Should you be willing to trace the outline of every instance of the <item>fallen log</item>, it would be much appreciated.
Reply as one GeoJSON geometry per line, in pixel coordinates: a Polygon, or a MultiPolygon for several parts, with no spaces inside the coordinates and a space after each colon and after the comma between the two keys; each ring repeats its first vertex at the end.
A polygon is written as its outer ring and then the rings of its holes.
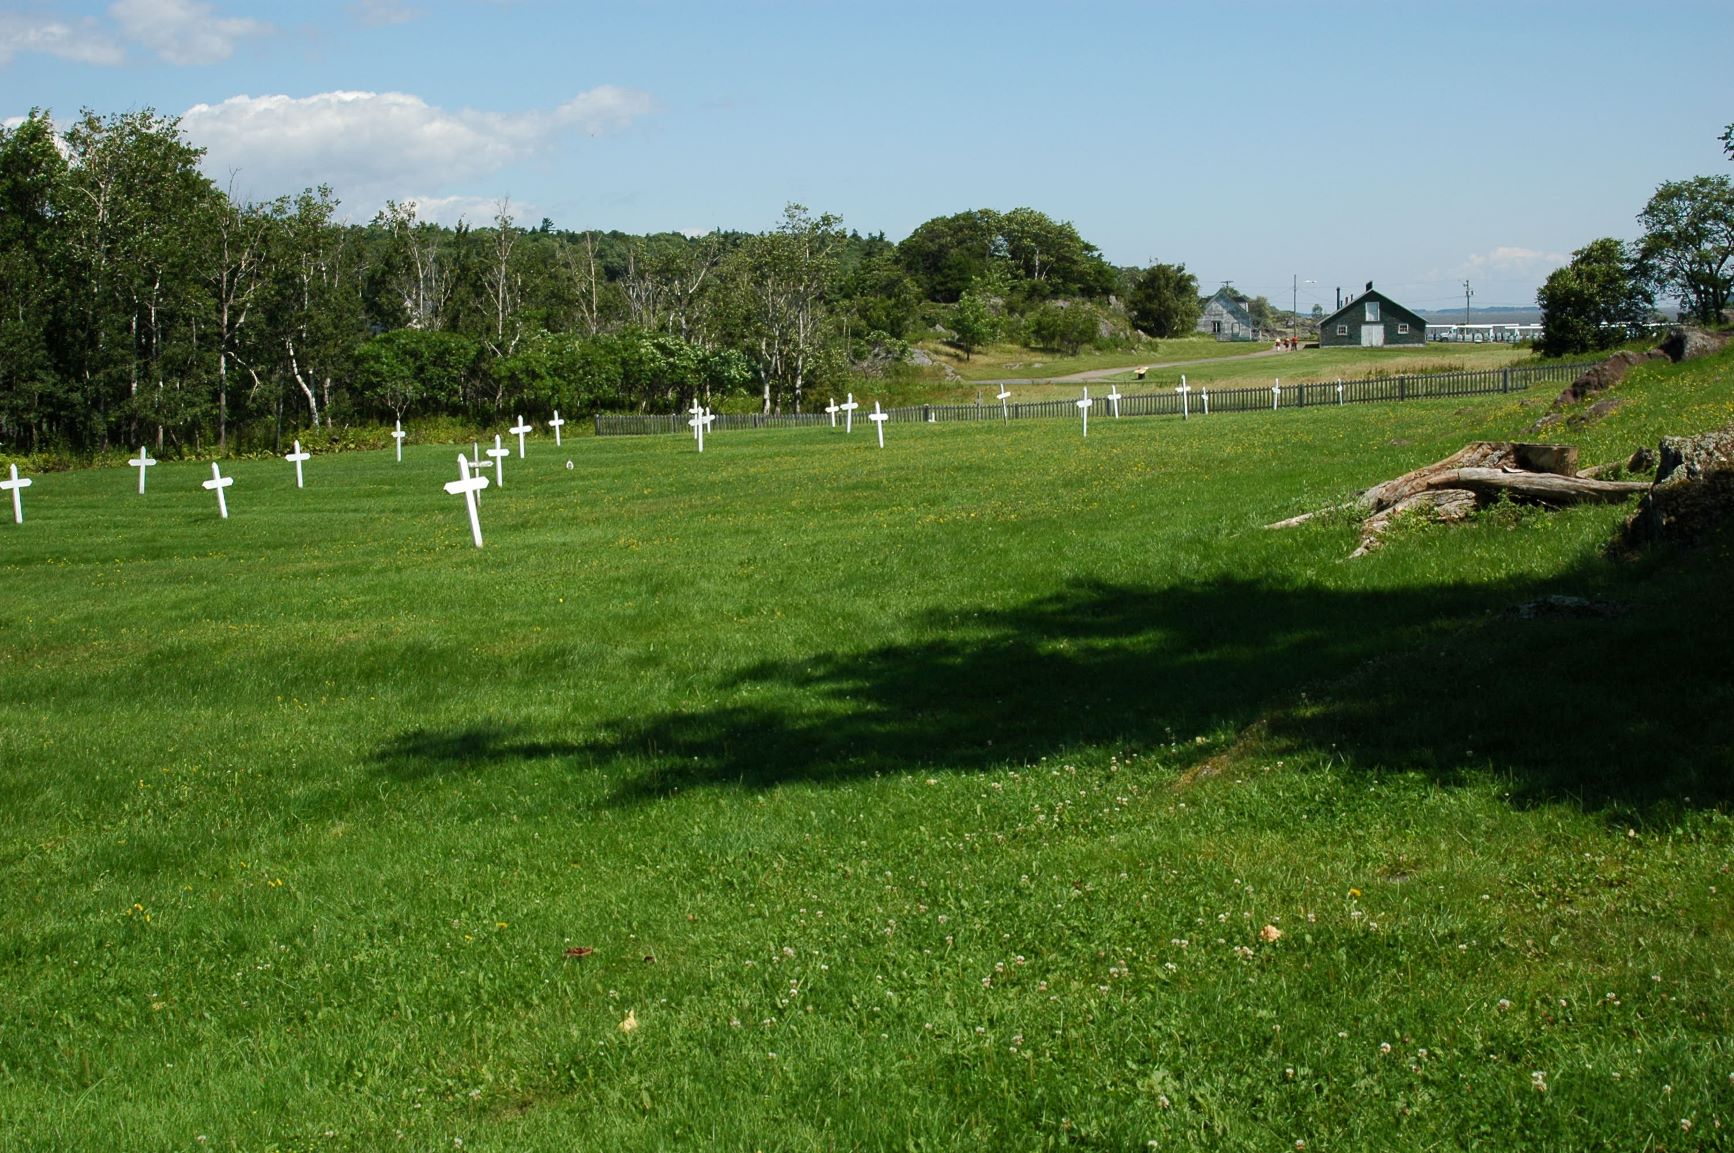
{"type": "Polygon", "coordinates": [[[1586,503],[1618,502],[1650,489],[1648,482],[1615,482],[1581,475],[1575,446],[1513,442],[1473,442],[1448,457],[1363,491],[1353,502],[1297,516],[1265,526],[1269,528],[1294,527],[1326,513],[1354,506],[1365,513],[1360,544],[1352,555],[1358,557],[1380,546],[1383,534],[1395,518],[1406,513],[1425,514],[1436,520],[1459,520],[1502,498],[1554,507],[1586,503]]]}

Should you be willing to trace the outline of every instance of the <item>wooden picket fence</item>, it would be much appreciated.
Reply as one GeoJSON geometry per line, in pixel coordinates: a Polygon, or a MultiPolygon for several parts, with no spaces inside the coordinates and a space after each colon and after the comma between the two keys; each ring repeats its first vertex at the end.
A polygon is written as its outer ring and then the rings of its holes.
{"type": "MultiPolygon", "coordinates": [[[[1498,369],[1426,374],[1403,374],[1297,384],[1212,389],[1205,386],[1193,387],[1184,399],[1176,390],[1120,394],[1119,416],[1182,416],[1183,408],[1194,415],[1413,400],[1524,391],[1537,384],[1569,384],[1597,362],[1516,366],[1498,369]]],[[[886,410],[892,423],[915,423],[1080,418],[1075,399],[1064,399],[999,403],[900,406],[886,410]]],[[[596,414],[595,429],[598,436],[691,433],[688,413],[667,414],[596,414]]],[[[797,427],[829,427],[831,416],[823,411],[790,414],[716,413],[708,431],[797,427]]],[[[1092,394],[1097,420],[1112,416],[1111,406],[1099,383],[1092,394]]],[[[867,428],[866,406],[855,411],[855,422],[867,428]]]]}

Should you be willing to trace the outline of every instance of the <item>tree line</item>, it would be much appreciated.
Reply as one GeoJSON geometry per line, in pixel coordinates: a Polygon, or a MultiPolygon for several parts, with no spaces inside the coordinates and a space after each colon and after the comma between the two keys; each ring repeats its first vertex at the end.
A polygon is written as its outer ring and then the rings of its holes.
{"type": "Polygon", "coordinates": [[[902,243],[845,230],[839,217],[792,204],[768,231],[641,235],[522,226],[502,200],[488,224],[445,226],[420,218],[414,203],[389,203],[364,225],[346,221],[329,186],[263,202],[240,201],[205,175],[177,120],[146,110],[105,116],[88,110],[64,128],[38,109],[0,134],[0,441],[22,450],[91,452],[142,443],[193,452],[280,444],[287,433],[414,417],[494,418],[520,410],[667,410],[734,397],[774,412],[810,406],[812,396],[905,359],[910,335],[938,328],[966,354],[995,338],[1057,351],[1188,331],[1197,315],[1197,282],[1180,266],[1116,269],[1072,226],[1029,208],[970,211],[927,221],[902,243]]]}
{"type": "MultiPolygon", "coordinates": [[[[1566,355],[1612,348],[1656,317],[1655,300],[1661,294],[1679,300],[1682,313],[1705,325],[1720,324],[1734,294],[1734,181],[1722,174],[1661,183],[1637,217],[1643,233],[1631,243],[1610,237],[1598,238],[1574,252],[1568,265],[1551,273],[1537,294],[1545,328],[1540,350],[1549,355],[1566,355]]],[[[1734,124],[1719,137],[1730,160],[1734,160],[1734,124]]]]}

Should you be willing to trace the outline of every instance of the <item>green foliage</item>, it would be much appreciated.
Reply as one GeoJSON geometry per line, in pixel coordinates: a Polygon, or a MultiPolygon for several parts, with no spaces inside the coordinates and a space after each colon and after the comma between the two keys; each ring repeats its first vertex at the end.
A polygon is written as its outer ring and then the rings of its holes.
{"type": "Polygon", "coordinates": [[[1197,279],[1180,264],[1173,265],[1156,263],[1142,271],[1132,285],[1126,306],[1128,315],[1134,325],[1147,334],[1161,338],[1181,336],[1193,331],[1202,312],[1203,305],[1198,293],[1197,279]]]}
{"type": "Polygon", "coordinates": [[[954,333],[953,342],[964,352],[966,360],[979,348],[992,341],[997,334],[999,327],[998,319],[986,301],[975,293],[966,291],[959,299],[951,318],[952,328],[954,333]]]}
{"type": "Polygon", "coordinates": [[[1661,184],[1638,218],[1645,231],[1637,246],[1639,265],[1656,291],[1673,294],[1703,323],[1714,323],[1734,292],[1734,181],[1725,176],[1703,176],[1661,184]]]}
{"type": "Polygon", "coordinates": [[[1574,252],[1570,264],[1551,273],[1536,297],[1543,314],[1544,335],[1539,347],[1545,356],[1563,356],[1610,348],[1629,338],[1633,326],[1648,320],[1653,314],[1653,296],[1636,271],[1632,257],[1618,239],[1602,238],[1574,252]]]}
{"type": "Polygon", "coordinates": [[[457,334],[406,328],[379,334],[356,352],[356,395],[365,412],[400,418],[412,411],[423,398],[432,398],[440,408],[466,408],[475,405],[481,348],[478,342],[457,334]]]}
{"type": "Polygon", "coordinates": [[[917,283],[927,299],[952,303],[1002,268],[1009,293],[1023,301],[1076,296],[1101,298],[1115,290],[1117,273],[1069,222],[1058,222],[1032,208],[1018,208],[1003,214],[987,208],[927,220],[897,247],[897,259],[917,283]]]}
{"type": "Polygon", "coordinates": [[[1025,321],[1025,339],[1030,347],[1056,351],[1066,355],[1076,354],[1082,347],[1095,341],[1099,331],[1099,317],[1093,309],[1081,301],[1049,302],[1030,313],[1025,321]]]}

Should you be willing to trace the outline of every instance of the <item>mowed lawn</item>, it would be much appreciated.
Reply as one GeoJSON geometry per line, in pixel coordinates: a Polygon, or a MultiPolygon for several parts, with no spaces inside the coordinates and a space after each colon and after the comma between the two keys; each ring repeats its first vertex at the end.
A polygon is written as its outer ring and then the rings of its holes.
{"type": "MultiPolygon", "coordinates": [[[[481,500],[486,549],[471,548],[451,447],[314,458],[302,492],[283,461],[236,461],[223,522],[197,462],[157,466],[142,498],[128,469],[40,475],[25,495],[26,524],[0,523],[0,852],[9,898],[0,955],[0,1146],[9,1149],[1089,1149],[1728,1148],[1734,1120],[1734,829],[1731,536],[1624,560],[1605,554],[1625,509],[1496,510],[1463,527],[1410,525],[1360,561],[1348,516],[1278,533],[1261,528],[1489,436],[1521,434],[1546,398],[1531,396],[1117,422],[890,426],[886,442],[817,429],[638,439],[537,440],[481,500]]],[[[1734,418],[1730,358],[1634,372],[1616,417],[1579,433],[1589,463],[1734,418]]]]}

